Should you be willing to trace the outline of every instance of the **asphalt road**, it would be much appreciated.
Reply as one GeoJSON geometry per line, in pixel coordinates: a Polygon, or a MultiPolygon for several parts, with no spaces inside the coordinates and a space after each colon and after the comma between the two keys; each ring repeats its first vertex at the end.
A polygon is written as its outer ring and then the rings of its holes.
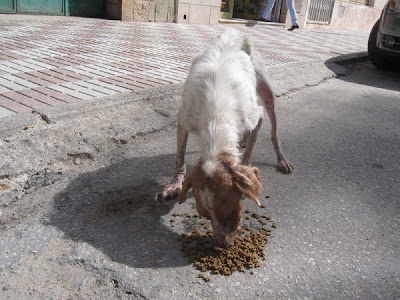
{"type": "MultiPolygon", "coordinates": [[[[1,144],[14,159],[6,164],[13,167],[15,175],[2,175],[0,183],[4,190],[0,199],[0,299],[396,299],[400,299],[400,73],[377,71],[367,63],[346,66],[354,73],[280,97],[277,104],[278,126],[284,152],[295,167],[294,174],[280,174],[275,168],[275,157],[268,134],[269,127],[266,121],[254,153],[253,162],[261,171],[264,187],[261,202],[267,206],[264,212],[249,200],[245,201],[245,209],[270,215],[277,225],[266,248],[267,259],[254,272],[236,273],[231,276],[210,275],[211,281],[207,283],[197,277],[199,273],[182,255],[177,236],[195,225],[183,217],[171,224],[172,213],[194,213],[194,199],[180,205],[174,201],[154,202],[154,195],[169,180],[173,170],[175,146],[175,126],[164,123],[164,129],[151,131],[128,138],[122,136],[130,129],[124,118],[113,118],[114,128],[99,115],[79,122],[46,124],[1,140],[1,144]],[[15,171],[23,157],[21,145],[32,148],[44,142],[50,158],[38,152],[24,155],[38,166],[48,166],[40,170],[15,171]],[[62,160],[55,153],[67,143],[80,145],[82,152],[69,154],[69,160],[62,160]],[[100,135],[110,136],[119,128],[119,137],[108,144],[97,142],[100,135]],[[80,132],[66,138],[68,127],[80,132]],[[97,132],[97,137],[85,138],[88,132],[97,132]]],[[[190,139],[187,158],[189,165],[197,160],[194,140],[190,139]]]]}

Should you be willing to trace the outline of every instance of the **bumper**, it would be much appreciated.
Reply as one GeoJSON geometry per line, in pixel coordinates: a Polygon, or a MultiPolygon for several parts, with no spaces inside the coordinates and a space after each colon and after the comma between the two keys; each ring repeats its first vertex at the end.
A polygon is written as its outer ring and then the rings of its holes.
{"type": "Polygon", "coordinates": [[[380,50],[388,53],[394,55],[400,55],[400,13],[394,10],[386,9],[383,14],[381,20],[380,26],[377,37],[377,45],[380,50]]]}

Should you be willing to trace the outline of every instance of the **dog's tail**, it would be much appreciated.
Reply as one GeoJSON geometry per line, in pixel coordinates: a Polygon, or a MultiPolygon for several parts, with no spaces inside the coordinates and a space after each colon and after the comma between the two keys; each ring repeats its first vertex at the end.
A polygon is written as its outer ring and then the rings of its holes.
{"type": "Polygon", "coordinates": [[[268,72],[262,59],[260,55],[254,47],[254,46],[251,42],[248,37],[244,36],[242,42],[241,48],[245,53],[249,55],[255,71],[256,73],[257,87],[257,91],[260,96],[263,100],[264,104],[268,104],[268,102],[274,103],[275,96],[271,86],[269,82],[269,77],[268,72]]]}

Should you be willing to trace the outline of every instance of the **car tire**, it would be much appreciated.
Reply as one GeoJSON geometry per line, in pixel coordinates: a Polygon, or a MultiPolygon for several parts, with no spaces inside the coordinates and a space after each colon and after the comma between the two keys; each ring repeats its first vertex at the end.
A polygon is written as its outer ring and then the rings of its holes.
{"type": "Polygon", "coordinates": [[[372,64],[376,67],[380,69],[385,69],[389,68],[389,64],[377,46],[377,35],[378,33],[380,20],[378,20],[374,25],[370,33],[368,41],[368,55],[372,64]]]}

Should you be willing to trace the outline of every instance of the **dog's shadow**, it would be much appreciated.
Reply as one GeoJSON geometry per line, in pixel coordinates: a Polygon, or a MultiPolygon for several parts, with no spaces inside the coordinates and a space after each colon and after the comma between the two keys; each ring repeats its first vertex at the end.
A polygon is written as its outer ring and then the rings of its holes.
{"type": "Polygon", "coordinates": [[[162,201],[155,201],[154,197],[156,193],[162,190],[162,186],[156,179],[162,176],[171,176],[171,165],[174,155],[161,155],[152,157],[142,157],[124,161],[95,172],[85,174],[78,177],[62,192],[57,195],[55,199],[53,212],[50,218],[50,223],[63,231],[68,238],[87,243],[100,250],[112,260],[116,262],[135,267],[147,268],[156,267],[174,267],[188,264],[187,260],[183,258],[177,238],[178,234],[172,231],[164,225],[162,218],[176,205],[176,200],[162,201]]]}

